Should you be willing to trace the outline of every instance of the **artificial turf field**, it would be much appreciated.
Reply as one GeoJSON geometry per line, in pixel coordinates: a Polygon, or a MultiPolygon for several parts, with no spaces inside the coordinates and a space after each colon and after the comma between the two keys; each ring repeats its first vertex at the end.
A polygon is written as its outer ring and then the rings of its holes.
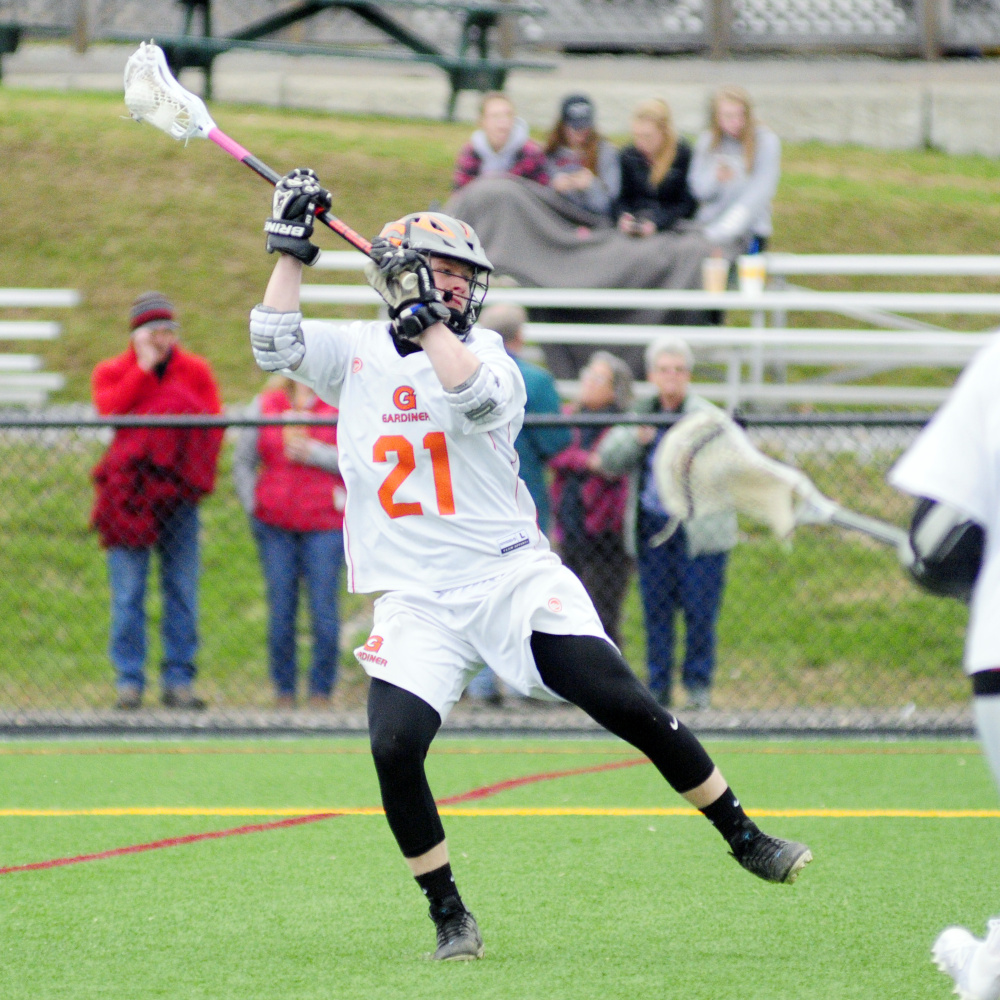
{"type": "Polygon", "coordinates": [[[428,963],[434,928],[378,809],[378,790],[366,743],[360,740],[0,743],[0,998],[60,998],[307,1000],[311,998],[684,998],[690,1000],[947,998],[950,984],[928,961],[934,935],[952,921],[984,932],[986,919],[1000,911],[1000,803],[985,763],[974,743],[712,742],[708,748],[750,812],[770,832],[808,842],[816,858],[794,886],[766,885],[739,869],[708,822],[694,814],[629,747],[612,740],[440,740],[433,746],[427,767],[444,815],[458,885],[485,934],[486,959],[476,963],[428,963]]]}

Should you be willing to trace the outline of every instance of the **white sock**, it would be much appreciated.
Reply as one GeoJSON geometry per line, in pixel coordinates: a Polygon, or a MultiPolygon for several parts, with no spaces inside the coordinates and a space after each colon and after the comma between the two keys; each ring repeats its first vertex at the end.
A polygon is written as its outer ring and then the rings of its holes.
{"type": "Polygon", "coordinates": [[[999,790],[1000,788],[1000,695],[976,696],[973,701],[973,706],[977,729],[982,743],[983,749],[991,768],[999,790]]]}

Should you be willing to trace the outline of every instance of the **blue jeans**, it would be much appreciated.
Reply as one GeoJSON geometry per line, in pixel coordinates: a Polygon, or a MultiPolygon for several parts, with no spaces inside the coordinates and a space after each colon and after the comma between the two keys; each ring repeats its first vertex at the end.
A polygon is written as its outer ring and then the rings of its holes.
{"type": "Polygon", "coordinates": [[[189,687],[197,671],[194,663],[198,642],[197,629],[199,562],[199,521],[197,505],[183,502],[164,524],[157,543],[149,548],[112,547],[106,552],[111,598],[111,631],[109,654],[116,671],[118,688],[145,689],[146,629],[146,588],[151,553],[155,548],[159,561],[159,577],[162,602],[161,631],[163,658],[161,665],[161,682],[164,689],[189,687]]]}
{"type": "Polygon", "coordinates": [[[339,657],[339,625],[338,598],[340,570],[344,559],[343,535],[340,530],[298,532],[271,526],[253,517],[252,528],[257,542],[266,584],[269,609],[268,632],[269,669],[277,695],[295,695],[297,677],[296,622],[299,599],[299,580],[304,579],[307,585],[312,629],[312,661],[309,676],[309,694],[328,698],[335,684],[339,657]]]}
{"type": "Polygon", "coordinates": [[[667,542],[653,549],[647,541],[665,525],[667,520],[639,509],[639,583],[646,625],[648,681],[650,689],[658,695],[670,694],[674,655],[674,620],[678,609],[684,614],[686,633],[682,680],[688,690],[707,689],[712,683],[716,650],[716,626],[721,604],[727,558],[726,552],[688,556],[684,527],[679,528],[667,542]]]}

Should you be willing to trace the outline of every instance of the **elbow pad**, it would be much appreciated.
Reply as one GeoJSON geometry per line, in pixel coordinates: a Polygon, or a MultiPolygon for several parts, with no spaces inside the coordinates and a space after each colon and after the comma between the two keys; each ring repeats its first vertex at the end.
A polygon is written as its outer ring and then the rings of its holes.
{"type": "Polygon", "coordinates": [[[445,395],[449,403],[467,419],[474,423],[482,422],[506,402],[505,394],[499,380],[494,372],[484,364],[480,364],[475,373],[463,383],[450,390],[446,390],[445,395]]]}
{"type": "Polygon", "coordinates": [[[265,305],[258,305],[250,313],[250,339],[252,351],[257,365],[265,371],[296,370],[305,354],[305,346],[301,326],[302,312],[281,312],[265,305]]]}
{"type": "Polygon", "coordinates": [[[910,574],[918,585],[934,594],[953,597],[968,602],[982,564],[985,535],[983,528],[952,505],[921,498],[914,513],[909,535],[912,561],[908,567],[910,574]]]}

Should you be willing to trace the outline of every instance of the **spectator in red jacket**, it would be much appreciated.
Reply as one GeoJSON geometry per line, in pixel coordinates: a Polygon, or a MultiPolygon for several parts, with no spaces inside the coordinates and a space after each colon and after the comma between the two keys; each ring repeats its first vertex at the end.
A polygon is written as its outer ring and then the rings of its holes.
{"type": "MultiPolygon", "coordinates": [[[[162,703],[168,707],[202,710],[206,703],[191,690],[196,671],[199,552],[198,502],[214,488],[216,465],[224,429],[141,427],[117,428],[110,447],[93,472],[96,496],[91,520],[107,553],[111,606],[110,657],[115,668],[119,709],[139,709],[145,686],[146,632],[145,593],[151,553],[157,551],[163,608],[161,623],[163,658],[161,665],[162,703]]],[[[179,347],[172,304],[159,292],[146,292],[135,300],[130,311],[130,344],[123,353],[97,364],[92,377],[92,399],[100,415],[158,415],[215,414],[221,413],[221,396],[208,361],[179,347]]]]}
{"type": "Polygon", "coordinates": [[[530,138],[527,123],[516,115],[514,106],[507,96],[499,92],[490,92],[483,97],[480,107],[479,127],[459,152],[453,178],[453,188],[457,190],[479,177],[520,176],[544,185],[549,183],[545,153],[540,144],[530,138]]]}
{"type": "MultiPolygon", "coordinates": [[[[336,680],[339,655],[338,595],[344,552],[342,529],[346,490],[339,472],[336,427],[287,424],[244,428],[238,437],[233,470],[237,494],[251,521],[265,577],[269,607],[268,634],[269,667],[278,708],[293,708],[296,696],[296,622],[301,578],[306,581],[312,625],[311,667],[308,679],[309,703],[312,708],[327,707],[336,680]]],[[[309,387],[278,375],[250,407],[247,416],[334,417],[338,410],[318,398],[309,387]]]]}

